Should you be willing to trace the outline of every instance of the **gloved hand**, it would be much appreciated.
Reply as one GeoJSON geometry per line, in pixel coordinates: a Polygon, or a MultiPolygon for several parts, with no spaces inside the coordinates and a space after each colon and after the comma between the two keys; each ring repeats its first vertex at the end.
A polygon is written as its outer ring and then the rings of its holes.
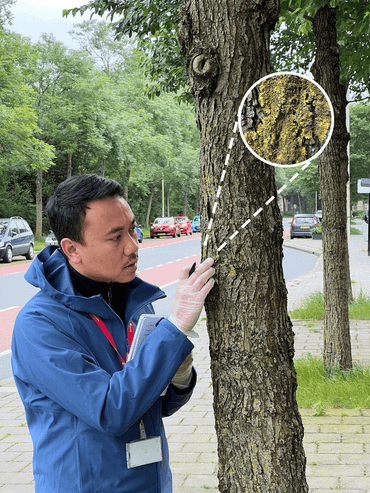
{"type": "Polygon", "coordinates": [[[208,258],[200,265],[189,278],[190,267],[186,267],[181,271],[171,313],[169,320],[175,325],[187,336],[198,337],[198,334],[192,330],[197,322],[204,304],[205,299],[215,282],[212,278],[216,270],[212,267],[213,263],[213,258],[208,258]]]}
{"type": "Polygon", "coordinates": [[[181,389],[188,387],[190,383],[191,379],[192,370],[193,356],[191,351],[190,353],[179,368],[171,381],[172,384],[181,389]]]}

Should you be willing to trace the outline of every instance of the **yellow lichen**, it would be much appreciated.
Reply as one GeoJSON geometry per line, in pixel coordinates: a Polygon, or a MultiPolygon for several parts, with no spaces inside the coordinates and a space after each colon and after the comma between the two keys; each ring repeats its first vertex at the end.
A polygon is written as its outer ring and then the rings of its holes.
{"type": "Polygon", "coordinates": [[[246,131],[244,135],[249,145],[260,157],[277,164],[295,164],[303,161],[312,156],[307,154],[307,149],[315,148],[312,140],[316,137],[315,149],[323,144],[328,134],[331,121],[330,107],[323,93],[317,86],[307,79],[293,75],[282,74],[265,79],[258,87],[260,103],[264,116],[255,130],[246,131]],[[320,144],[316,143],[318,138],[320,144]]]}

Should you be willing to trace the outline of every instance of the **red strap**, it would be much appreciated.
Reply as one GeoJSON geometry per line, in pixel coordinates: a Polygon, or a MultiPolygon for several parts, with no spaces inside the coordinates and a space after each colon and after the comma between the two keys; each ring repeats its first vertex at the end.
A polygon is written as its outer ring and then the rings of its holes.
{"type": "MultiPolygon", "coordinates": [[[[99,316],[92,314],[90,314],[90,316],[97,324],[109,341],[117,353],[121,362],[122,366],[123,368],[125,364],[125,361],[120,354],[117,349],[112,336],[104,323],[99,316]]],[[[128,329],[128,338],[129,348],[131,348],[132,343],[134,336],[134,332],[133,325],[132,321],[130,321],[128,329]]],[[[126,358],[127,360],[128,352],[127,354],[126,358]]]]}

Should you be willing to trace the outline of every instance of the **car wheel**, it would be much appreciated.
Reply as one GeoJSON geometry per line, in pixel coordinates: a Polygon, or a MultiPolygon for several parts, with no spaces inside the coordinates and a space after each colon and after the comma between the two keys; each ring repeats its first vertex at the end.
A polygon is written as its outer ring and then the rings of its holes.
{"type": "Polygon", "coordinates": [[[34,257],[34,248],[32,244],[30,244],[29,249],[26,255],[25,256],[27,260],[32,260],[34,257]]]}
{"type": "Polygon", "coordinates": [[[190,233],[191,236],[193,234],[193,230],[191,230],[190,233]]]}
{"type": "Polygon", "coordinates": [[[176,230],[175,230],[172,236],[174,237],[172,238],[176,238],[177,235],[176,230]]]}
{"type": "Polygon", "coordinates": [[[142,243],[143,240],[141,239],[137,240],[140,242],[138,243],[142,243]]]}
{"type": "Polygon", "coordinates": [[[9,245],[6,250],[6,252],[3,258],[3,262],[7,263],[11,263],[12,261],[13,256],[12,253],[12,249],[9,245]]]}

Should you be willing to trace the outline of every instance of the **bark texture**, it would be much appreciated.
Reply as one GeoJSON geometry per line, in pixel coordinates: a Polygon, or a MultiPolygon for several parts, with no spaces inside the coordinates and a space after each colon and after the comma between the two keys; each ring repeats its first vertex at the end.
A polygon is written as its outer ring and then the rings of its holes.
{"type": "Polygon", "coordinates": [[[309,492],[305,477],[305,457],[302,444],[303,428],[296,401],[296,376],[293,362],[294,336],[287,312],[287,293],[282,271],[282,219],[275,199],[268,207],[264,202],[276,193],[273,168],[256,159],[244,145],[239,134],[233,132],[239,106],[245,94],[254,82],[270,72],[269,49],[269,33],[278,18],[279,0],[187,0],[178,17],[178,34],[186,64],[190,87],[195,100],[201,144],[201,208],[203,243],[215,200],[231,137],[235,138],[208,244],[202,248],[202,257],[212,256],[215,260],[216,284],[206,301],[207,324],[210,340],[210,349],[219,462],[219,491],[226,493],[282,492],[309,492]],[[239,227],[249,218],[253,220],[244,230],[239,227]],[[228,238],[237,230],[241,231],[231,242],[228,238]],[[252,216],[260,207],[265,207],[257,217],[252,216]],[[228,245],[218,252],[218,248],[226,240],[228,245]]]}
{"type": "Polygon", "coordinates": [[[348,369],[352,368],[352,361],[348,306],[350,282],[348,244],[347,236],[346,187],[348,179],[348,164],[347,147],[349,136],[346,126],[347,86],[340,84],[340,52],[336,35],[336,9],[325,6],[319,9],[313,21],[313,28],[316,44],[316,58],[311,70],[316,80],[328,94],[333,106],[335,121],[332,137],[328,145],[319,158],[319,175],[323,214],[324,318],[324,363],[325,367],[348,369]]]}

